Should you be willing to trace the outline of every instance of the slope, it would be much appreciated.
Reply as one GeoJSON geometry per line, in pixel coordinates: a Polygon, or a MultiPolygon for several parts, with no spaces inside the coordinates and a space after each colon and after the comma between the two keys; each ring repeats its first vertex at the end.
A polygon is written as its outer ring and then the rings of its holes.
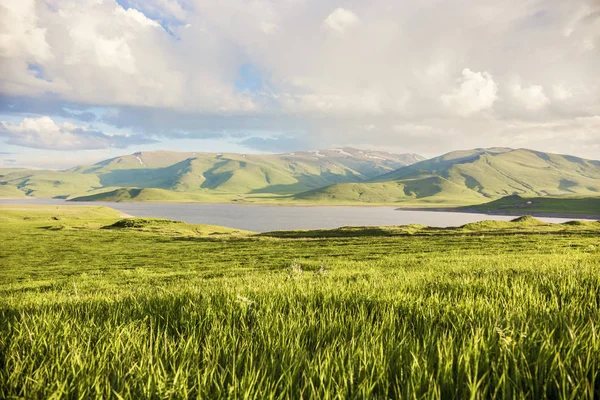
{"type": "Polygon", "coordinates": [[[487,197],[494,198],[515,194],[540,196],[557,195],[600,195],[600,161],[588,160],[572,156],[547,153],[525,149],[514,150],[503,148],[497,149],[493,148],[451,153],[415,164],[378,177],[375,181],[399,180],[427,176],[439,176],[478,192],[487,197]]]}
{"type": "Polygon", "coordinates": [[[301,202],[334,203],[355,203],[387,204],[396,203],[417,204],[449,205],[477,204],[485,201],[485,197],[469,189],[456,184],[444,178],[435,176],[421,178],[392,181],[357,183],[345,183],[333,185],[294,195],[294,199],[301,202]]]}
{"type": "Polygon", "coordinates": [[[200,193],[180,192],[176,192],[163,189],[153,188],[120,188],[114,190],[76,197],[68,200],[73,201],[93,201],[116,202],[125,202],[129,201],[144,202],[199,202],[222,201],[231,201],[231,198],[225,197],[222,198],[218,195],[213,195],[200,193]]]}
{"type": "Polygon", "coordinates": [[[367,151],[345,148],[284,154],[245,154],[160,151],[140,152],[103,161],[93,165],[76,167],[65,171],[42,171],[24,170],[4,171],[0,179],[0,184],[13,186],[30,196],[71,198],[109,192],[122,188],[150,188],[201,195],[229,195],[250,194],[259,196],[270,195],[288,195],[341,182],[359,182],[424,159],[416,154],[394,154],[378,151],[367,151]]]}
{"type": "Polygon", "coordinates": [[[65,198],[73,195],[77,195],[96,190],[102,187],[98,176],[91,174],[87,175],[65,171],[37,170],[21,170],[14,172],[10,172],[4,175],[0,176],[0,185],[9,185],[17,188],[28,196],[39,197],[46,197],[65,198]]]}
{"type": "Polygon", "coordinates": [[[5,198],[21,198],[26,196],[26,194],[15,186],[8,184],[0,184],[0,199],[5,198]]]}
{"type": "Polygon", "coordinates": [[[295,198],[310,201],[324,201],[328,199],[334,201],[394,202],[408,203],[471,204],[481,203],[504,196],[516,194],[530,196],[600,196],[600,162],[571,156],[546,153],[524,149],[492,148],[452,152],[445,155],[417,163],[377,177],[357,186],[351,183],[327,187],[296,195],[295,198]],[[393,188],[403,188],[400,192],[393,188]]]}
{"type": "Polygon", "coordinates": [[[531,214],[557,214],[600,218],[600,196],[596,197],[524,197],[517,195],[511,195],[483,204],[457,209],[459,211],[481,212],[493,214],[520,215],[524,213],[531,214]]]}

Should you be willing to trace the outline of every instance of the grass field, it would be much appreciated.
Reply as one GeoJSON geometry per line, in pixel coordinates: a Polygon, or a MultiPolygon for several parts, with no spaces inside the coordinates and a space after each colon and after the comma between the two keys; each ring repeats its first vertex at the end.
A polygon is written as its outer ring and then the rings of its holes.
{"type": "Polygon", "coordinates": [[[101,207],[62,207],[0,206],[0,398],[368,398],[594,398],[600,396],[600,223],[591,221],[549,226],[529,217],[515,222],[488,221],[451,229],[428,228],[423,226],[352,228],[322,231],[268,233],[259,235],[222,228],[149,219],[122,220],[117,211],[101,207]]]}

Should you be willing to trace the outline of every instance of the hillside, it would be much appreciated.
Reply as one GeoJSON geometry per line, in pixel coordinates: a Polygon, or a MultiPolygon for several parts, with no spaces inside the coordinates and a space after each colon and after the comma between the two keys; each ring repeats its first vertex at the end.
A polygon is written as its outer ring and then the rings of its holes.
{"type": "Polygon", "coordinates": [[[600,196],[600,161],[587,160],[571,156],[546,153],[523,149],[492,148],[452,152],[442,156],[410,165],[359,184],[347,183],[325,187],[296,195],[296,199],[308,201],[324,201],[345,202],[362,201],[372,203],[385,203],[394,202],[410,204],[475,204],[510,195],[517,194],[527,196],[600,196]]]}
{"type": "Polygon", "coordinates": [[[193,192],[177,192],[163,189],[153,188],[120,188],[114,190],[106,191],[84,196],[79,196],[68,200],[73,201],[79,201],[83,202],[88,201],[123,202],[131,201],[142,202],[211,202],[220,201],[224,202],[235,201],[231,196],[215,194],[208,194],[193,192]]]}
{"type": "Polygon", "coordinates": [[[537,214],[555,214],[592,217],[600,218],[600,196],[596,197],[524,197],[517,195],[511,195],[486,203],[478,205],[466,207],[461,207],[456,211],[481,212],[493,214],[516,215],[528,214],[532,215],[537,214]]]}
{"type": "Polygon", "coordinates": [[[26,197],[25,193],[14,186],[5,184],[0,184],[0,198],[19,198],[26,197]]]}
{"type": "Polygon", "coordinates": [[[359,183],[342,183],[294,195],[294,199],[301,201],[324,203],[355,203],[360,202],[376,204],[387,204],[400,202],[407,203],[431,203],[437,205],[477,204],[485,201],[485,197],[469,189],[453,183],[441,177],[434,176],[418,179],[409,179],[401,181],[394,181],[359,183]]]}
{"type": "Polygon", "coordinates": [[[29,196],[47,198],[66,198],[73,195],[79,195],[103,188],[98,176],[93,174],[83,174],[66,171],[38,170],[17,170],[13,172],[10,170],[3,170],[0,174],[0,184],[13,193],[15,189],[29,196]]]}
{"type": "MultiPolygon", "coordinates": [[[[366,151],[349,148],[282,154],[261,154],[205,153],[161,151],[141,152],[109,159],[92,165],[76,167],[65,171],[16,170],[4,169],[0,172],[0,185],[5,186],[3,193],[18,195],[22,193],[35,197],[71,198],[109,192],[122,188],[150,188],[182,193],[194,193],[192,199],[210,195],[237,195],[241,194],[264,195],[289,195],[341,182],[361,182],[424,159],[416,154],[395,154],[378,151],[366,151]]],[[[161,193],[157,201],[163,196],[178,198],[183,196],[161,193]]]]}

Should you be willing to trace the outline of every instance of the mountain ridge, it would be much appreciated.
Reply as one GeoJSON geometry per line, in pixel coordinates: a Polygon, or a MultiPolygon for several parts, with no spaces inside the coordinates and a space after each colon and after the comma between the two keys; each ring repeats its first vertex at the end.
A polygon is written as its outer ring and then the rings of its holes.
{"type": "Polygon", "coordinates": [[[90,165],[76,167],[63,171],[0,170],[0,194],[10,197],[30,196],[63,198],[94,201],[126,201],[273,202],[309,204],[392,204],[410,206],[456,206],[480,204],[511,195],[530,197],[600,196],[600,161],[527,149],[515,149],[500,147],[459,150],[426,160],[415,154],[396,154],[380,151],[360,150],[346,147],[323,150],[277,154],[252,154],[160,151],[141,152],[115,157],[90,165]]]}
{"type": "Polygon", "coordinates": [[[63,171],[33,170],[3,171],[0,175],[0,183],[6,186],[2,193],[16,193],[13,187],[29,196],[69,198],[92,195],[121,188],[151,188],[182,192],[196,191],[206,194],[258,194],[289,195],[336,183],[362,181],[424,159],[416,154],[397,154],[380,151],[361,150],[346,147],[331,149],[279,154],[257,154],[157,151],[141,152],[115,157],[90,165],[77,166],[63,171]]]}
{"type": "Polygon", "coordinates": [[[564,196],[575,195],[600,196],[600,161],[583,159],[579,157],[543,152],[527,149],[491,148],[485,149],[459,150],[413,164],[379,176],[361,183],[359,190],[353,182],[330,186],[295,195],[297,199],[308,201],[361,202],[377,202],[384,199],[376,194],[384,183],[388,185],[392,182],[398,187],[403,187],[404,195],[398,194],[396,202],[403,203],[477,204],[510,195],[541,196],[564,196]],[[413,190],[416,181],[420,183],[418,190],[413,190]],[[439,180],[426,180],[434,176],[439,180]]]}

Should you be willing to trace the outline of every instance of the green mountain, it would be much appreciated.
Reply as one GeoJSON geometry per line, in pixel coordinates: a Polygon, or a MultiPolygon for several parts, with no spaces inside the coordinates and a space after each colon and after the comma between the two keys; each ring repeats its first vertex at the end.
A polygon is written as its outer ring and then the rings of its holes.
{"type": "Polygon", "coordinates": [[[160,151],[142,152],[110,159],[93,165],[76,167],[65,171],[0,169],[0,196],[6,192],[5,198],[23,194],[28,196],[69,198],[99,195],[91,198],[149,199],[158,195],[157,201],[163,198],[205,201],[206,196],[220,196],[227,200],[239,195],[251,195],[259,197],[269,195],[289,195],[341,182],[358,182],[367,180],[424,159],[416,154],[394,154],[378,151],[366,151],[349,148],[343,148],[306,152],[260,155],[254,154],[206,153],[160,151]],[[162,191],[135,191],[135,189],[162,189],[162,191]],[[133,190],[130,194],[126,194],[120,189],[133,190]]]}
{"type": "Polygon", "coordinates": [[[484,203],[507,195],[540,196],[600,196],[600,162],[571,156],[546,153],[524,149],[491,148],[452,152],[442,156],[416,163],[377,177],[367,182],[337,184],[298,194],[294,197],[301,201],[390,203],[451,205],[484,203]]]}

